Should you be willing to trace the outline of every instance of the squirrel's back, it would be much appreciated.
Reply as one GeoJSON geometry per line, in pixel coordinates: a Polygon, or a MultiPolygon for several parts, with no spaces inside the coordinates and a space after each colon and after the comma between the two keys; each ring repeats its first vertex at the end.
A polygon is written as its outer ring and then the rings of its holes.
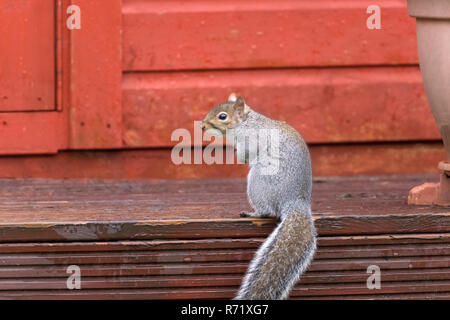
{"type": "MultiPolygon", "coordinates": [[[[276,174],[261,174],[261,166],[265,162],[261,159],[256,160],[256,165],[251,167],[248,178],[249,185],[263,185],[265,190],[256,187],[259,193],[269,193],[276,194],[277,198],[273,200],[279,204],[286,202],[294,201],[298,199],[302,199],[309,203],[311,199],[312,185],[312,171],[310,155],[307,145],[300,134],[293,128],[285,122],[274,120],[252,110],[251,110],[246,121],[236,131],[236,137],[247,134],[248,130],[257,129],[275,130],[277,136],[278,150],[277,162],[278,168],[276,174]]],[[[275,210],[274,213],[281,217],[281,210],[275,210]]]]}

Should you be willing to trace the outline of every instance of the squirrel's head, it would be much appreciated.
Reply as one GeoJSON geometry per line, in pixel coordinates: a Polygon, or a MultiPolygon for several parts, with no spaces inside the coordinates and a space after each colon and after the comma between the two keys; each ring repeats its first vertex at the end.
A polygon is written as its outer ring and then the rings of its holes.
{"type": "Polygon", "coordinates": [[[212,109],[206,116],[202,123],[202,130],[207,131],[213,135],[218,135],[219,131],[221,135],[225,135],[226,131],[238,127],[242,122],[246,120],[249,112],[250,108],[245,102],[241,96],[237,97],[233,92],[229,97],[227,102],[219,104],[212,109]]]}

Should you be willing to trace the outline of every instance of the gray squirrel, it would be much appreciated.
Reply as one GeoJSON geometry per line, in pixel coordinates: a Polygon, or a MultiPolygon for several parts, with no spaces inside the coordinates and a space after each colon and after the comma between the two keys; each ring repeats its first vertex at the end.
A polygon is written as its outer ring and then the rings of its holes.
{"type": "MultiPolygon", "coordinates": [[[[281,221],[257,251],[249,266],[241,286],[235,299],[260,300],[286,299],[289,295],[290,291],[313,258],[316,248],[316,232],[311,211],[312,174],[310,154],[307,146],[299,133],[286,123],[271,119],[251,109],[241,97],[231,94],[227,102],[215,106],[206,116],[202,123],[202,130],[212,134],[225,136],[234,143],[238,161],[249,163],[250,169],[247,179],[247,195],[254,212],[241,212],[241,217],[266,217],[274,213],[281,221]],[[274,148],[276,154],[272,155],[257,148],[251,148],[251,139],[257,138],[260,130],[268,132],[275,132],[278,148],[274,148]],[[277,170],[268,173],[263,170],[277,162],[277,170]]],[[[271,141],[265,144],[270,147],[271,141]]]]}

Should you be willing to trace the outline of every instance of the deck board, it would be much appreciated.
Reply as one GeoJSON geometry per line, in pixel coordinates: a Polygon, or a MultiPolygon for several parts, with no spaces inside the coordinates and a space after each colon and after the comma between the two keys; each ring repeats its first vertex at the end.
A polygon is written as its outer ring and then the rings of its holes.
{"type": "MultiPolygon", "coordinates": [[[[239,211],[248,209],[244,179],[148,180],[4,180],[0,182],[0,298],[27,299],[134,299],[231,298],[235,293],[249,262],[255,251],[279,221],[272,218],[261,219],[239,218],[239,211]],[[82,290],[66,289],[67,267],[74,264],[80,266],[82,273],[82,290]]],[[[291,298],[400,299],[450,299],[450,207],[409,206],[406,201],[409,188],[427,181],[436,181],[438,176],[414,175],[347,178],[315,178],[313,192],[313,212],[319,235],[319,247],[313,262],[291,294],[291,298]],[[366,270],[369,265],[378,265],[382,271],[382,290],[368,290],[365,283],[368,276],[366,270]]]]}
{"type": "MultiPolygon", "coordinates": [[[[246,184],[245,179],[208,179],[172,180],[92,180],[0,179],[0,224],[55,223],[78,221],[124,221],[202,219],[239,219],[239,211],[250,209],[245,192],[246,184]]],[[[417,176],[401,176],[340,178],[321,178],[315,179],[313,190],[313,211],[316,216],[375,215],[391,214],[450,213],[450,207],[407,206],[408,189],[425,181],[438,181],[438,175],[417,176]]]]}
{"type": "MultiPolygon", "coordinates": [[[[240,218],[238,212],[250,209],[245,192],[245,179],[192,179],[188,180],[150,180],[146,181],[116,180],[0,180],[0,242],[35,241],[68,241],[117,240],[196,239],[216,237],[222,238],[259,237],[267,236],[278,221],[272,218],[240,218]]],[[[341,235],[448,232],[450,228],[450,207],[408,206],[406,199],[409,189],[425,180],[436,180],[434,176],[389,176],[365,178],[317,178],[314,183],[312,208],[319,234],[324,236],[341,235]]]]}

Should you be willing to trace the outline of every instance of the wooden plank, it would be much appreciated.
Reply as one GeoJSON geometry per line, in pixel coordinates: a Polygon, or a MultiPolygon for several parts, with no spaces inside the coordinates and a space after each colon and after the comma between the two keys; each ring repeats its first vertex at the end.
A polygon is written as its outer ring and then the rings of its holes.
{"type": "MultiPolygon", "coordinates": [[[[70,0],[56,0],[56,33],[55,35],[56,41],[56,104],[57,110],[66,114],[65,123],[64,121],[66,127],[69,122],[69,114],[71,98],[71,90],[75,89],[71,85],[71,67],[73,55],[73,51],[71,49],[71,31],[67,26],[67,9],[71,4],[70,0]]],[[[65,140],[64,150],[68,147],[68,136],[65,140]]],[[[65,127],[66,131],[69,129],[65,127]]]]}
{"type": "Polygon", "coordinates": [[[188,129],[192,137],[188,143],[199,144],[193,140],[194,121],[203,120],[205,116],[214,105],[225,101],[231,91],[245,97],[248,104],[255,110],[275,119],[285,121],[298,130],[309,143],[427,140],[438,140],[440,136],[426,100],[419,68],[409,67],[287,69],[283,70],[252,70],[230,71],[156,73],[128,73],[123,76],[123,139],[126,147],[165,147],[174,145],[180,141],[171,141],[171,134],[178,128],[188,129]],[[148,121],[148,115],[152,116],[156,121],[148,121]]]}
{"type": "MultiPolygon", "coordinates": [[[[356,283],[366,283],[369,276],[366,272],[347,270],[333,272],[331,269],[330,271],[314,272],[307,272],[301,276],[301,278],[297,286],[301,287],[305,284],[322,284],[329,283],[333,284],[356,283]]],[[[449,269],[441,268],[435,269],[410,269],[388,270],[381,270],[382,282],[399,282],[441,280],[450,280],[449,269]]]]}
{"type": "MultiPolygon", "coordinates": [[[[45,178],[60,179],[64,178],[79,179],[131,179],[216,178],[245,177],[248,172],[248,167],[243,165],[199,165],[191,164],[175,165],[170,159],[171,149],[153,149],[149,150],[59,152],[56,156],[44,156],[22,157],[13,156],[0,157],[0,178],[45,178]]],[[[428,143],[396,143],[333,145],[311,145],[310,149],[312,157],[314,176],[320,176],[398,174],[427,173],[437,173],[436,165],[445,157],[445,152],[441,142],[430,142],[428,143]]],[[[13,139],[4,139],[3,144],[13,139]]],[[[10,137],[18,137],[11,133],[10,137]]],[[[46,127],[51,128],[50,123],[46,127]]]]}
{"type": "Polygon", "coordinates": [[[335,296],[324,296],[318,297],[314,296],[310,297],[292,297],[293,300],[299,299],[304,300],[318,300],[322,299],[327,300],[380,300],[450,300],[450,292],[430,292],[428,293],[412,293],[390,294],[385,294],[361,295],[357,295],[335,296]]]}
{"type": "MultiPolygon", "coordinates": [[[[178,288],[211,287],[226,287],[239,286],[242,280],[242,274],[235,275],[231,274],[217,275],[189,275],[159,276],[99,277],[82,277],[82,289],[114,289],[137,288],[178,288]]],[[[349,283],[364,284],[367,280],[367,273],[359,271],[342,271],[334,272],[329,271],[325,272],[308,272],[303,275],[297,287],[310,284],[322,284],[343,285],[349,283]]],[[[67,278],[63,277],[59,278],[26,278],[0,279],[0,291],[23,290],[44,290],[67,289],[67,278]]],[[[450,280],[450,273],[448,269],[419,269],[417,270],[387,270],[382,272],[382,282],[389,282],[398,281],[400,282],[442,280],[450,280]]]]}
{"type": "MultiPolygon", "coordinates": [[[[65,113],[53,112],[16,112],[12,113],[0,113],[0,154],[4,155],[7,154],[13,155],[22,154],[37,154],[35,153],[47,154],[56,153],[58,149],[66,147],[68,134],[64,122],[65,118],[65,113]]],[[[22,157],[23,161],[27,161],[27,158],[22,157]]],[[[0,175],[4,175],[3,171],[0,175]]]]}
{"type": "MultiPolygon", "coordinates": [[[[93,299],[97,300],[114,299],[230,299],[234,297],[238,289],[226,290],[221,291],[215,290],[210,290],[203,294],[199,292],[187,290],[181,292],[177,291],[170,294],[166,292],[130,291],[120,292],[115,293],[110,291],[98,291],[78,292],[74,292],[70,293],[64,292],[64,295],[60,295],[60,291],[54,291],[46,292],[38,291],[36,297],[25,293],[17,292],[13,294],[4,293],[1,297],[3,299],[36,299],[38,298],[47,300],[48,299],[56,300],[65,299],[93,299]]],[[[403,299],[414,299],[418,300],[429,299],[450,300],[450,292],[429,292],[431,293],[395,294],[365,295],[330,296],[308,297],[304,296],[298,297],[292,297],[289,299],[326,299],[324,300],[337,299],[341,300],[346,299],[358,300],[365,299],[403,299]]]]}
{"type": "MultiPolygon", "coordinates": [[[[257,248],[265,239],[263,238],[247,238],[243,239],[216,239],[186,240],[140,241],[88,242],[57,242],[41,243],[37,242],[33,243],[0,243],[0,253],[5,254],[20,253],[59,252],[63,253],[68,252],[116,252],[124,251],[131,252],[142,250],[163,251],[168,250],[192,250],[213,249],[236,248],[244,249],[245,248],[257,248]]],[[[439,236],[434,239],[438,240],[439,236]]]]}
{"type": "Polygon", "coordinates": [[[450,255],[450,243],[445,244],[428,244],[420,245],[416,244],[400,245],[373,245],[373,244],[361,246],[331,247],[320,247],[315,256],[316,259],[333,259],[341,257],[342,258],[357,258],[380,257],[405,257],[422,256],[445,255],[450,255]]]}
{"type": "Polygon", "coordinates": [[[70,149],[90,149],[113,148],[121,147],[121,119],[122,115],[121,104],[121,78],[122,72],[121,59],[121,0],[109,0],[107,7],[100,1],[81,0],[76,3],[82,10],[82,21],[81,30],[73,30],[71,34],[71,52],[72,56],[71,69],[71,101],[70,124],[70,149]]]}
{"type": "MultiPolygon", "coordinates": [[[[73,221],[62,223],[33,223],[21,224],[1,223],[0,228],[0,242],[45,241],[93,241],[124,240],[128,239],[141,240],[168,239],[192,239],[257,237],[268,236],[276,224],[276,220],[270,219],[243,219],[201,220],[190,219],[186,220],[150,220],[138,222],[125,222],[73,221]]],[[[419,232],[432,233],[450,232],[450,213],[436,213],[432,214],[368,215],[354,216],[317,217],[315,221],[319,234],[324,236],[402,233],[415,233],[419,232]]]]}
{"type": "MultiPolygon", "coordinates": [[[[83,276],[90,277],[144,276],[180,275],[221,274],[243,274],[247,270],[248,262],[235,262],[225,261],[227,262],[177,263],[169,263],[165,264],[151,263],[90,264],[79,266],[83,276]]],[[[448,256],[419,256],[421,257],[379,258],[357,258],[314,260],[308,268],[308,272],[331,272],[335,274],[341,271],[359,271],[363,273],[367,276],[366,270],[371,265],[375,265],[379,266],[381,270],[414,269],[425,269],[450,268],[450,261],[448,256]]],[[[70,265],[48,265],[0,266],[0,278],[20,278],[63,277],[67,278],[67,267],[70,265]]]]}
{"type": "MultiPolygon", "coordinates": [[[[161,251],[184,250],[225,249],[237,248],[241,249],[250,248],[258,248],[266,238],[226,239],[216,239],[188,240],[174,240],[138,241],[90,242],[51,242],[47,243],[43,242],[25,243],[0,243],[0,254],[27,253],[51,253],[112,252],[121,252],[119,251],[133,252],[143,250],[161,251]]],[[[450,243],[450,234],[445,233],[441,234],[396,234],[372,236],[348,236],[326,237],[318,237],[318,243],[319,247],[331,247],[335,248],[359,245],[369,245],[396,246],[418,244],[434,244],[441,245],[450,243]]]]}
{"type": "MultiPolygon", "coordinates": [[[[42,95],[36,98],[41,104],[47,104],[52,107],[45,107],[45,111],[55,110],[52,112],[0,112],[0,155],[46,154],[55,154],[58,150],[67,148],[69,135],[67,126],[69,110],[69,103],[70,61],[71,57],[70,46],[70,33],[62,19],[62,15],[66,16],[67,0],[49,1],[45,0],[42,4],[35,3],[30,7],[27,1],[13,2],[25,11],[32,7],[35,11],[43,14],[49,10],[51,14],[50,20],[44,23],[44,30],[51,21],[51,36],[45,41],[51,41],[52,45],[51,52],[40,59],[38,69],[50,63],[52,67],[51,84],[51,98],[42,95]],[[55,23],[59,24],[57,29],[55,23]]],[[[40,24],[33,20],[39,15],[28,12],[35,18],[29,19],[36,28],[26,31],[25,38],[37,32],[42,35],[40,24]]],[[[33,87],[38,90],[44,84],[48,85],[49,77],[41,75],[39,81],[33,81],[33,87]]],[[[35,35],[29,45],[41,38],[35,35]]],[[[16,50],[15,58],[22,59],[21,55],[16,50]]],[[[17,89],[17,93],[23,94],[23,88],[17,89]]],[[[14,77],[7,77],[9,82],[13,81],[14,77]]],[[[26,93],[36,93],[28,88],[26,93]]],[[[27,50],[35,54],[35,50],[27,50]]],[[[30,67],[26,63],[22,67],[30,67]]],[[[21,156],[24,161],[29,159],[21,156]]],[[[23,19],[18,19],[19,25],[23,19]]],[[[34,110],[24,109],[28,111],[38,111],[34,110]]],[[[44,111],[41,107],[37,109],[44,111]]],[[[30,76],[32,71],[30,68],[30,76]]]]}
{"type": "MultiPolygon", "coordinates": [[[[290,296],[305,296],[312,295],[316,296],[320,295],[327,296],[337,295],[335,296],[350,295],[373,294],[373,290],[368,289],[365,283],[360,284],[343,284],[335,285],[331,284],[321,285],[306,285],[295,287],[291,292],[290,296]]],[[[388,294],[434,292],[450,292],[450,281],[429,281],[425,282],[419,281],[415,282],[411,281],[412,282],[383,282],[381,288],[376,290],[378,294],[388,294]]]]}
{"type": "MultiPolygon", "coordinates": [[[[249,209],[245,179],[196,179],[174,180],[90,180],[0,179],[0,224],[20,226],[33,223],[50,224],[62,224],[74,221],[79,223],[83,221],[90,222],[118,223],[123,222],[150,224],[159,222],[169,224],[179,221],[188,220],[196,222],[209,221],[225,222],[234,221],[252,222],[254,220],[240,218],[239,210],[249,209]]],[[[313,199],[312,206],[315,218],[342,216],[375,216],[449,214],[448,207],[410,206],[406,203],[407,191],[416,185],[426,181],[437,182],[438,175],[419,175],[401,176],[341,177],[315,178],[313,182],[313,199]]],[[[274,219],[254,219],[255,225],[264,225],[263,221],[272,224],[274,219]]]]}
{"type": "Polygon", "coordinates": [[[107,290],[46,290],[24,291],[8,291],[0,292],[0,299],[29,300],[69,300],[90,299],[95,300],[130,299],[148,299],[152,300],[161,299],[228,299],[234,296],[238,288],[216,288],[186,289],[180,288],[172,291],[157,289],[143,289],[107,290]]]}
{"type": "MultiPolygon", "coordinates": [[[[222,288],[187,288],[165,289],[139,289],[107,290],[102,289],[90,290],[49,290],[23,291],[6,291],[0,292],[0,298],[29,299],[135,299],[207,299],[227,299],[231,298],[236,294],[237,288],[222,288]]],[[[396,282],[392,283],[385,283],[384,287],[377,291],[378,294],[383,294],[426,293],[441,293],[443,297],[448,297],[450,281],[425,283],[420,282],[411,282],[400,285],[396,282]]],[[[373,296],[373,290],[369,290],[365,285],[348,285],[343,288],[333,288],[327,289],[317,285],[312,285],[307,288],[304,285],[301,290],[296,288],[291,292],[291,297],[307,297],[309,292],[313,292],[324,297],[329,297],[329,293],[334,296],[367,294],[373,296]]]]}
{"type": "Polygon", "coordinates": [[[382,14],[382,27],[378,30],[371,30],[366,27],[366,20],[371,15],[366,13],[367,8],[374,3],[369,0],[361,0],[348,2],[318,1],[251,1],[239,2],[235,1],[213,2],[191,1],[187,2],[173,1],[151,1],[128,0],[124,2],[123,12],[124,16],[124,70],[129,71],[199,69],[319,66],[409,64],[418,62],[414,20],[407,15],[406,2],[391,0],[378,1],[382,14]]]}
{"type": "MultiPolygon", "coordinates": [[[[0,35],[0,64],[1,68],[0,87],[0,112],[15,111],[43,111],[56,109],[55,84],[56,67],[55,36],[55,0],[32,1],[20,0],[1,0],[0,5],[0,35]]],[[[46,147],[44,142],[42,149],[46,147]]]]}
{"type": "MultiPolygon", "coordinates": [[[[234,249],[225,248],[226,249],[158,251],[147,251],[120,252],[76,253],[72,252],[54,253],[50,253],[46,252],[34,254],[27,253],[5,254],[0,254],[0,266],[49,265],[69,265],[74,264],[78,265],[93,264],[144,263],[181,263],[233,261],[251,261],[257,248],[243,249],[232,248],[234,249]]],[[[315,260],[331,259],[358,258],[392,257],[441,256],[450,256],[450,244],[403,245],[377,245],[334,247],[320,247],[315,255],[315,260]]]]}
{"type": "MultiPolygon", "coordinates": [[[[260,219],[240,218],[238,213],[249,208],[245,191],[246,185],[243,179],[228,179],[220,180],[210,180],[97,181],[0,180],[0,242],[92,241],[129,240],[194,239],[223,238],[243,238],[266,237],[278,222],[273,218],[260,219]]],[[[312,206],[316,225],[321,236],[344,236],[425,233],[448,233],[450,229],[450,213],[446,207],[408,206],[406,200],[408,189],[429,179],[423,176],[395,177],[368,177],[315,179],[312,206]]]]}
{"type": "Polygon", "coordinates": [[[411,244],[418,243],[449,243],[450,238],[450,234],[389,234],[391,235],[369,236],[358,236],[336,237],[318,237],[318,245],[322,246],[363,245],[373,244],[384,245],[411,244]]]}
{"type": "Polygon", "coordinates": [[[439,215],[403,215],[375,216],[371,217],[367,216],[353,216],[341,217],[335,220],[328,218],[319,218],[316,225],[320,233],[322,229],[324,235],[336,235],[340,234],[344,235],[357,234],[377,234],[400,233],[415,233],[420,230],[424,232],[443,232],[450,227],[450,213],[439,215]],[[443,223],[439,226],[433,225],[433,223],[443,223]]]}
{"type": "MultiPolygon", "coordinates": [[[[246,271],[248,264],[244,263],[221,262],[217,264],[208,263],[176,264],[163,265],[161,264],[121,264],[87,265],[82,268],[82,275],[88,277],[100,277],[105,276],[109,277],[128,276],[145,276],[168,275],[185,275],[208,274],[242,274],[246,271]]],[[[55,266],[36,266],[0,267],[0,278],[30,278],[53,277],[68,277],[67,270],[68,265],[57,265],[55,266]]],[[[424,264],[431,268],[439,268],[446,264],[440,259],[433,261],[422,261],[421,266],[424,264]]]]}
{"type": "Polygon", "coordinates": [[[216,250],[198,251],[200,250],[167,252],[138,251],[131,253],[124,252],[110,253],[99,253],[93,254],[89,253],[49,254],[46,253],[34,255],[26,254],[4,255],[0,255],[0,266],[50,265],[67,265],[74,264],[79,265],[92,264],[147,263],[157,263],[162,264],[166,263],[199,262],[241,261],[249,261],[254,254],[254,250],[223,250],[216,250]]]}
{"type": "Polygon", "coordinates": [[[347,175],[351,176],[364,175],[391,174],[409,174],[423,172],[436,173],[436,159],[445,159],[445,151],[440,143],[431,144],[417,143],[403,144],[395,143],[387,144],[379,143],[381,144],[349,145],[337,146],[329,145],[310,148],[313,164],[313,171],[314,175],[328,176],[331,175],[347,175]]]}

